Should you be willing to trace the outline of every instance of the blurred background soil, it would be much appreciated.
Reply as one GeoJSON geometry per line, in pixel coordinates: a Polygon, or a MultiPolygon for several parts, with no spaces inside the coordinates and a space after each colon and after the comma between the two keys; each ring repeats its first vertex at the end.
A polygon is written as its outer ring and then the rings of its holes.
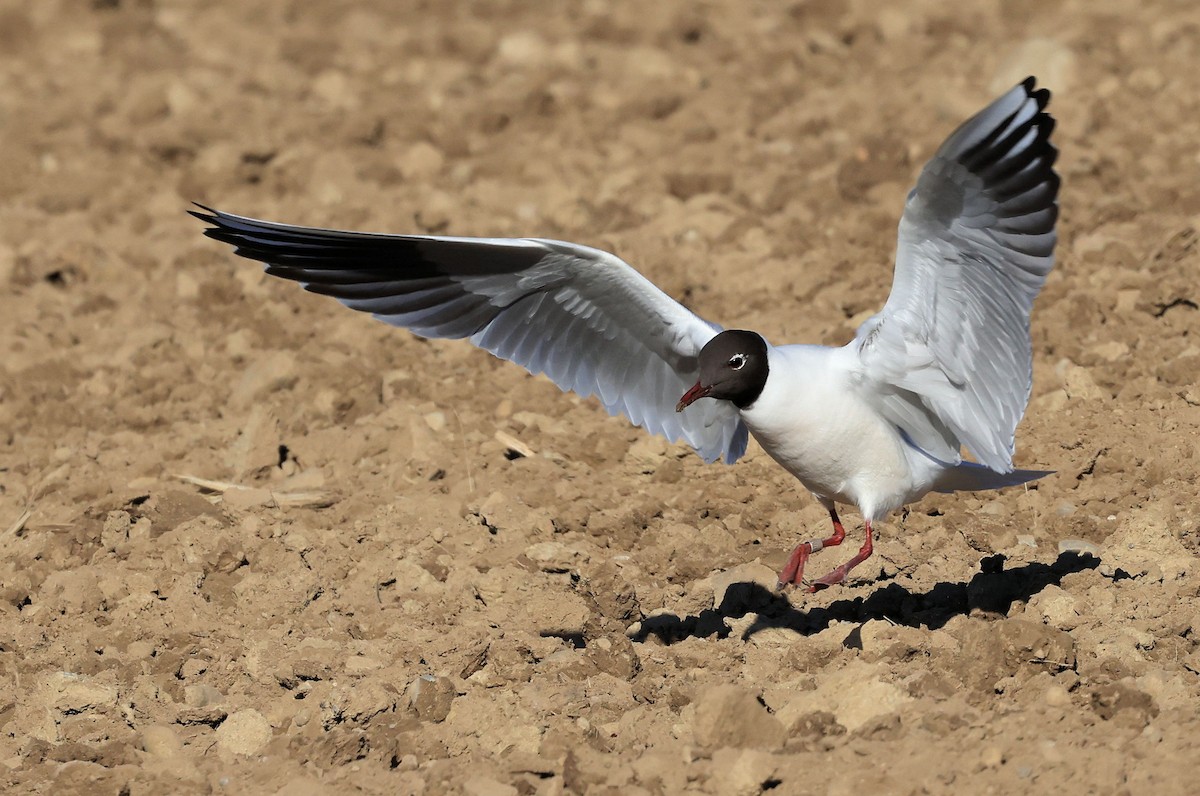
{"type": "MultiPolygon", "coordinates": [[[[192,0],[0,1],[0,790],[65,793],[753,794],[758,793],[1185,793],[1193,791],[1200,717],[1198,284],[1200,11],[1193,2],[724,2],[199,2],[192,0]],[[883,524],[876,553],[852,584],[815,595],[770,590],[791,546],[826,526],[824,511],[756,447],[735,467],[713,466],[462,342],[425,342],[282,283],[202,236],[189,202],[281,221],[383,231],[566,238],[615,251],[705,318],[759,329],[771,340],[841,344],[887,298],[898,212],[920,165],[959,122],[1029,73],[1052,89],[1063,183],[1059,263],[1034,311],[1035,392],[1018,437],[1018,465],[1058,471],[1024,490],[928,499],[883,524]]],[[[851,553],[834,549],[813,562],[822,571],[851,553]]],[[[862,527],[847,510],[853,550],[862,527]]]]}

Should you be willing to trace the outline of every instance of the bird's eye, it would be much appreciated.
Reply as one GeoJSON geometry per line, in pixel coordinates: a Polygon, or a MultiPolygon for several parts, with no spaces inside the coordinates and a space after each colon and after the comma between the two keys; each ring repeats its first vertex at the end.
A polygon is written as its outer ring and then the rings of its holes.
{"type": "Polygon", "coordinates": [[[746,357],[741,354],[737,354],[729,359],[728,364],[733,370],[739,370],[746,364],[746,357]]]}

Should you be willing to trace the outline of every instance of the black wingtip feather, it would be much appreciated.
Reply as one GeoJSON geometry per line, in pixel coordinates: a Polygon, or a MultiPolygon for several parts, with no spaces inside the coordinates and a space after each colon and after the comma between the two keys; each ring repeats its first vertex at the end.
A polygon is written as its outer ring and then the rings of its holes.
{"type": "Polygon", "coordinates": [[[1037,111],[1021,124],[1011,130],[1007,129],[1014,119],[1029,107],[1024,103],[996,125],[974,146],[959,156],[959,162],[983,179],[1000,204],[1021,196],[1042,183],[1050,187],[1044,194],[1040,206],[1030,207],[1018,201],[1022,213],[1045,208],[1056,203],[1060,179],[1053,169],[1058,153],[1051,140],[1057,121],[1045,111],[1052,94],[1047,88],[1036,88],[1036,78],[1030,76],[1020,83],[1028,100],[1035,101],[1037,111]],[[1013,154],[1012,149],[1028,136],[1031,130],[1036,131],[1034,139],[1020,151],[1013,154]]]}

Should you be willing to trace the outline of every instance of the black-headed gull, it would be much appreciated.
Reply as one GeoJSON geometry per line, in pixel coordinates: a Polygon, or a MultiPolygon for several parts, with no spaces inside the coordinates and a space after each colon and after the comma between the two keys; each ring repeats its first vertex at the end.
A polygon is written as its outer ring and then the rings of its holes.
{"type": "Polygon", "coordinates": [[[753,331],[724,331],[689,311],[613,254],[576,244],[536,238],[499,239],[363,233],[284,225],[203,208],[194,215],[211,225],[204,234],[235,246],[237,254],[265,263],[267,271],[425,337],[462,338],[580,395],[597,397],[606,409],[673,441],[686,441],[707,461],[739,459],[751,433],[769,455],[800,480],[830,512],[834,534],[796,546],[778,584],[800,583],[810,554],[842,542],[845,535],[835,504],[854,503],[864,517],[866,541],[854,558],[811,584],[811,591],[844,581],[848,572],[872,554],[872,523],[930,492],[993,489],[1038,479],[1047,472],[1013,469],[1014,433],[1030,396],[1032,374],[1029,320],[1032,304],[1053,265],[1059,179],[1054,171],[1053,120],[1044,110],[1050,95],[1028,78],[958,128],[923,169],[902,216],[892,291],[882,311],[862,324],[853,341],[840,348],[806,345],[773,346],[753,331]],[[979,463],[962,460],[964,445],[979,463]]]}

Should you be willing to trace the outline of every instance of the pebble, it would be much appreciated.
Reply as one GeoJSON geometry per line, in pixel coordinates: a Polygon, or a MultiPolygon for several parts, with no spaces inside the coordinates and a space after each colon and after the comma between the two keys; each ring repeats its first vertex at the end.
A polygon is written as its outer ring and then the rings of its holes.
{"type": "Polygon", "coordinates": [[[717,785],[715,792],[732,796],[757,796],[765,791],[764,783],[774,779],[778,764],[774,755],[762,750],[724,748],[713,752],[713,782],[717,785]]]}
{"type": "Polygon", "coordinates": [[[1062,383],[1063,388],[1071,399],[1079,399],[1088,400],[1109,398],[1107,394],[1095,381],[1089,370],[1074,363],[1067,359],[1061,359],[1056,366],[1056,371],[1062,383]]]}
{"type": "Polygon", "coordinates": [[[217,744],[220,749],[227,752],[248,756],[257,754],[268,744],[272,736],[272,731],[268,720],[256,709],[246,709],[230,714],[216,730],[217,744]]]}
{"type": "Polygon", "coordinates": [[[432,676],[427,674],[416,678],[405,691],[409,706],[422,721],[442,722],[449,714],[456,692],[453,682],[449,678],[432,676]]]}
{"type": "Polygon", "coordinates": [[[158,724],[146,727],[142,732],[142,749],[152,756],[160,758],[170,758],[179,755],[183,749],[183,744],[178,734],[169,726],[158,724]]]}
{"type": "Polygon", "coordinates": [[[570,570],[572,563],[579,551],[569,549],[559,542],[540,542],[529,546],[524,551],[526,556],[537,565],[540,570],[547,572],[566,572],[570,570]]]}
{"type": "Polygon", "coordinates": [[[783,726],[774,716],[770,715],[752,692],[744,688],[732,685],[721,685],[706,690],[697,697],[693,727],[695,738],[700,745],[709,747],[776,748],[782,745],[786,734],[783,726]]]}
{"type": "Polygon", "coordinates": [[[185,703],[191,707],[205,707],[210,705],[219,704],[224,700],[224,696],[215,688],[206,684],[198,684],[185,687],[184,691],[185,703]]]}
{"type": "Polygon", "coordinates": [[[1047,688],[1044,694],[1044,700],[1046,704],[1055,707],[1065,707],[1071,703],[1071,699],[1069,693],[1062,687],[1058,685],[1052,685],[1047,688]]]}
{"type": "Polygon", "coordinates": [[[49,677],[46,684],[48,691],[52,694],[51,703],[55,710],[65,715],[80,714],[115,704],[117,699],[117,690],[113,687],[96,681],[90,676],[69,672],[58,672],[49,677]]]}

